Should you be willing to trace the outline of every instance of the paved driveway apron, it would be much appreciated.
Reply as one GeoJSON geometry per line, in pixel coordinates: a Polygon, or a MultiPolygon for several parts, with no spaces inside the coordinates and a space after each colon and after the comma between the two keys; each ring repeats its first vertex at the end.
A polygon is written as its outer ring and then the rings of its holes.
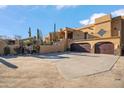
{"type": "Polygon", "coordinates": [[[57,62],[56,63],[57,68],[61,74],[65,79],[72,79],[77,78],[81,76],[91,75],[94,74],[104,72],[110,70],[117,61],[119,58],[119,56],[109,55],[100,54],[96,54],[80,53],[70,53],[72,54],[67,55],[69,54],[65,54],[62,56],[71,57],[68,59],[60,60],[57,62]]]}

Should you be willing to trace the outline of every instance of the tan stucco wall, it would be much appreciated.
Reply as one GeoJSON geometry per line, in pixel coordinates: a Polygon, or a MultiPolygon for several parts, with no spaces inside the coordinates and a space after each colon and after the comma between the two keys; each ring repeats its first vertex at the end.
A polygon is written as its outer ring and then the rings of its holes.
{"type": "Polygon", "coordinates": [[[66,41],[64,40],[62,40],[52,45],[41,45],[40,48],[40,53],[45,53],[58,52],[64,52],[65,50],[66,43],[65,45],[66,41]]]}
{"type": "Polygon", "coordinates": [[[97,36],[101,38],[111,37],[111,22],[109,20],[108,22],[102,23],[95,25],[95,36],[97,36]],[[101,30],[103,29],[103,30],[107,32],[102,36],[101,36],[97,33],[101,30]]]}
{"type": "Polygon", "coordinates": [[[95,19],[95,23],[90,25],[84,26],[83,28],[79,28],[77,29],[76,27],[76,29],[81,31],[84,32],[89,32],[87,33],[91,35],[95,37],[93,38],[104,38],[111,37],[111,15],[106,15],[95,19]],[[102,36],[101,36],[97,33],[101,30],[103,29],[103,30],[107,32],[102,36]]]}
{"type": "Polygon", "coordinates": [[[94,26],[90,26],[86,27],[79,30],[83,32],[88,32],[90,34],[94,33],[95,29],[94,30],[94,26]]]}
{"type": "Polygon", "coordinates": [[[111,37],[111,15],[106,15],[95,19],[95,25],[94,23],[95,27],[95,35],[100,37],[101,38],[111,37]],[[103,30],[107,32],[102,36],[101,36],[97,33],[101,30],[103,29],[103,30]]]}
{"type": "Polygon", "coordinates": [[[111,15],[109,14],[110,15],[106,15],[95,19],[95,22],[96,24],[101,23],[106,21],[111,20],[111,15]]]}
{"type": "Polygon", "coordinates": [[[84,34],[83,31],[78,31],[80,30],[76,31],[73,31],[73,39],[83,39],[84,38],[84,34]]]}

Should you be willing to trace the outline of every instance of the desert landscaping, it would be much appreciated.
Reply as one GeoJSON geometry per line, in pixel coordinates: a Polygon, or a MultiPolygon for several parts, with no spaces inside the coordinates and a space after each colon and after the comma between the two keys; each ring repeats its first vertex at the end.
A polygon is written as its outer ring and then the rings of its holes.
{"type": "Polygon", "coordinates": [[[0,87],[21,87],[26,88],[24,87],[29,87],[34,88],[32,87],[53,88],[71,88],[75,88],[79,87],[80,88],[87,87],[92,88],[103,87],[110,88],[108,87],[114,88],[112,87],[120,88],[124,87],[124,58],[123,56],[119,56],[103,54],[95,54],[81,53],[77,53],[68,52],[64,53],[53,53],[41,55],[21,56],[12,56],[0,57],[0,87]]]}

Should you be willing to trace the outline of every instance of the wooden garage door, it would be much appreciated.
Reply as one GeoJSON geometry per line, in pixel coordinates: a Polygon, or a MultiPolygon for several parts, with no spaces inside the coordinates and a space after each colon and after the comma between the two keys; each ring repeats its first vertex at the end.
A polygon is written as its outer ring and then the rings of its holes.
{"type": "Polygon", "coordinates": [[[109,42],[103,42],[105,43],[101,42],[103,43],[97,43],[95,47],[95,53],[108,54],[114,54],[114,44],[113,44],[109,42]]]}
{"type": "Polygon", "coordinates": [[[71,44],[71,51],[76,52],[88,52],[88,54],[91,50],[91,48],[90,44],[86,43],[75,43],[71,44]]]}

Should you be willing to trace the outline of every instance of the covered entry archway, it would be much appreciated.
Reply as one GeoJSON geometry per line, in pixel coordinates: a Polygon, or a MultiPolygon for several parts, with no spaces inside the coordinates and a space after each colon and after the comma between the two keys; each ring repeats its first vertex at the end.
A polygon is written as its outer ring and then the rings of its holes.
{"type": "Polygon", "coordinates": [[[95,53],[104,54],[114,54],[114,44],[111,42],[99,42],[95,44],[95,53]]]}
{"type": "Polygon", "coordinates": [[[91,51],[91,45],[88,43],[72,43],[70,49],[71,51],[76,52],[85,52],[90,53],[91,51]]]}

